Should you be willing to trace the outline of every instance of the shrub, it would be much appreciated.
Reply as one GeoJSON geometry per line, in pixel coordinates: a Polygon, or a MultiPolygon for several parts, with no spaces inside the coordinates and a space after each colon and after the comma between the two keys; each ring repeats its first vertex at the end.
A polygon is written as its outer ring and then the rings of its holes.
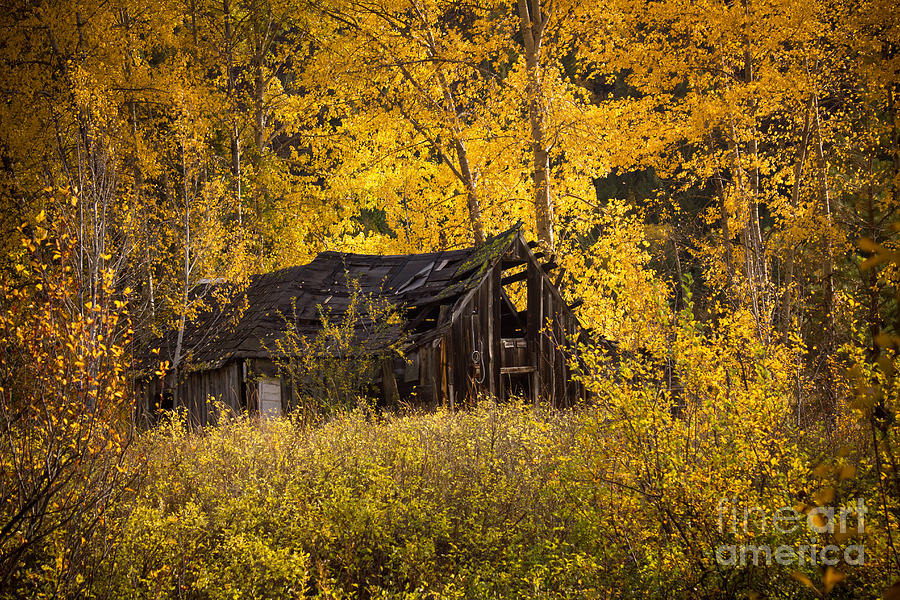
{"type": "MultiPolygon", "coordinates": [[[[75,243],[63,234],[51,240],[41,227],[33,237],[24,239],[22,254],[12,268],[0,271],[0,598],[27,595],[68,596],[92,585],[95,569],[115,549],[115,511],[126,509],[137,474],[125,465],[130,436],[124,349],[131,330],[123,317],[121,296],[112,289],[110,272],[100,270],[89,294],[69,266],[75,243]]],[[[46,221],[42,211],[37,222],[46,221]]]]}
{"type": "Polygon", "coordinates": [[[386,301],[363,293],[358,281],[345,274],[350,292],[348,305],[344,314],[332,315],[326,307],[319,305],[319,326],[314,336],[298,328],[298,319],[293,301],[291,315],[280,315],[285,322],[284,334],[275,340],[271,348],[266,348],[268,354],[274,357],[275,365],[290,383],[294,394],[294,412],[306,420],[319,415],[352,408],[371,391],[371,386],[382,363],[399,355],[404,341],[398,308],[386,301]]]}

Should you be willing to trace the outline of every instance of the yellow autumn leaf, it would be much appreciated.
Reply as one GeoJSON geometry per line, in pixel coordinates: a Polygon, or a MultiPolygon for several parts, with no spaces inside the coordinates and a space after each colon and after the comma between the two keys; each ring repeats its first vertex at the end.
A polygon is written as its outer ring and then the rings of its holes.
{"type": "Polygon", "coordinates": [[[822,577],[823,590],[826,594],[831,592],[837,583],[845,579],[845,574],[833,567],[829,566],[826,570],[822,577]]]}
{"type": "Polygon", "coordinates": [[[835,489],[829,486],[827,487],[820,488],[817,492],[813,494],[813,498],[816,503],[821,506],[827,505],[834,499],[835,495],[835,489]]]}
{"type": "Polygon", "coordinates": [[[800,571],[795,570],[791,572],[790,576],[797,581],[803,585],[809,588],[818,592],[817,588],[813,583],[811,579],[800,571]]]}
{"type": "Polygon", "coordinates": [[[856,476],[857,470],[855,466],[848,464],[844,464],[839,468],[838,473],[838,477],[839,481],[843,481],[852,478],[856,476]]]}

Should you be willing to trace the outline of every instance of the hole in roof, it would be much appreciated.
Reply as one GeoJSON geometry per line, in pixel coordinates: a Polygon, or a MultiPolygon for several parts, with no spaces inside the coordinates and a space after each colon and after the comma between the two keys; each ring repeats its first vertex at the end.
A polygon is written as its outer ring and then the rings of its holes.
{"type": "Polygon", "coordinates": [[[420,287],[424,284],[427,275],[431,268],[431,264],[424,267],[410,278],[406,283],[397,288],[396,293],[401,293],[420,287]]]}

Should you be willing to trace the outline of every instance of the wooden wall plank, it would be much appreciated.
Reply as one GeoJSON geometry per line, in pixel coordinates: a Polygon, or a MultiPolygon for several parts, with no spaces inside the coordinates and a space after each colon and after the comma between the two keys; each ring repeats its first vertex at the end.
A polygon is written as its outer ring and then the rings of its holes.
{"type": "Polygon", "coordinates": [[[494,267],[491,282],[491,317],[492,327],[490,331],[491,366],[492,388],[491,393],[498,398],[502,396],[502,381],[501,377],[502,359],[501,339],[502,335],[501,320],[501,310],[503,301],[501,280],[503,267],[499,264],[494,267]]]}

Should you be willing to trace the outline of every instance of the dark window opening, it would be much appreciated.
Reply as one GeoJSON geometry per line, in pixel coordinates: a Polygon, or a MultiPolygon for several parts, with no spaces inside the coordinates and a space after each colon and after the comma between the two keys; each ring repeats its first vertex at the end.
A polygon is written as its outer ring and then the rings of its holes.
{"type": "Polygon", "coordinates": [[[174,392],[170,389],[166,389],[155,395],[154,407],[157,412],[170,411],[174,409],[174,392]]]}
{"type": "Polygon", "coordinates": [[[532,373],[518,373],[516,374],[506,374],[502,375],[502,383],[504,391],[503,395],[505,399],[518,398],[531,401],[531,389],[532,373]]]}
{"type": "Polygon", "coordinates": [[[413,332],[418,333],[425,332],[433,329],[437,327],[440,311],[440,306],[434,305],[424,308],[410,320],[410,325],[413,332]]]}

